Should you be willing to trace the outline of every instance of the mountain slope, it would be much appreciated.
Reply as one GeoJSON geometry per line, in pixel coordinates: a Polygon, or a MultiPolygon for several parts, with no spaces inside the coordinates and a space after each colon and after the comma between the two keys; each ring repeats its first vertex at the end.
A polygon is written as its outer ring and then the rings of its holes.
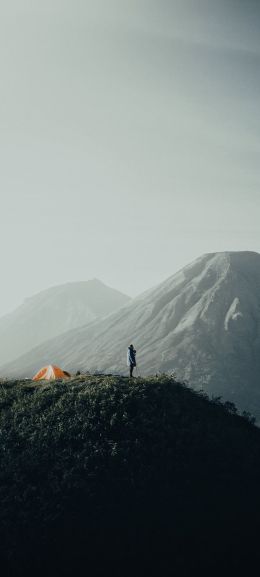
{"type": "Polygon", "coordinates": [[[260,561],[259,534],[260,430],[245,419],[230,412],[230,407],[212,402],[168,377],[136,379],[89,376],[56,383],[6,382],[0,388],[0,462],[0,493],[1,505],[0,528],[0,562],[3,575],[17,577],[43,576],[142,577],[165,577],[254,575],[260,561]]]}
{"type": "Polygon", "coordinates": [[[70,283],[50,288],[30,298],[26,299],[24,303],[14,311],[0,319],[0,364],[5,363],[28,351],[37,345],[66,331],[84,325],[110,313],[121,307],[130,299],[125,295],[113,289],[95,279],[84,282],[70,283]]]}
{"type": "Polygon", "coordinates": [[[156,372],[175,372],[178,378],[186,380],[192,385],[205,388],[207,392],[221,395],[225,398],[235,402],[241,409],[251,411],[260,419],[260,390],[259,386],[260,368],[260,254],[248,252],[227,253],[206,254],[157,287],[145,293],[105,320],[96,322],[89,326],[78,329],[46,343],[2,370],[3,375],[31,376],[38,367],[47,362],[56,362],[69,370],[102,370],[108,372],[125,372],[126,347],[131,341],[137,347],[139,368],[142,374],[152,374],[156,372]]]}

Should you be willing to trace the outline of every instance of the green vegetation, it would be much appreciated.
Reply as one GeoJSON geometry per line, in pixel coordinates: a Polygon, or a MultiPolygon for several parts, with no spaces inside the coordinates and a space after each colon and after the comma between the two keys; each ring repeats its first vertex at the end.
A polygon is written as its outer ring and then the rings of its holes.
{"type": "Polygon", "coordinates": [[[237,575],[243,566],[247,572],[251,562],[257,562],[260,521],[260,430],[250,422],[250,416],[238,416],[232,403],[221,404],[219,399],[209,401],[203,394],[197,393],[166,376],[132,380],[118,377],[82,376],[65,382],[35,384],[29,381],[1,383],[0,388],[0,452],[1,466],[0,481],[1,515],[0,525],[1,563],[4,576],[41,575],[48,577],[71,575],[110,576],[187,576],[205,572],[209,575],[237,575]]]}

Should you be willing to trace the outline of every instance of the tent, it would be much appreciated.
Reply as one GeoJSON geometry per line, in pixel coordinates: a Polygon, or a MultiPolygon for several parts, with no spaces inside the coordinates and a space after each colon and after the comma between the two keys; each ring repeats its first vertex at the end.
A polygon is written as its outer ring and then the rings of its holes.
{"type": "Polygon", "coordinates": [[[33,381],[46,380],[64,379],[70,377],[69,373],[54,365],[49,365],[40,369],[33,378],[33,381]]]}

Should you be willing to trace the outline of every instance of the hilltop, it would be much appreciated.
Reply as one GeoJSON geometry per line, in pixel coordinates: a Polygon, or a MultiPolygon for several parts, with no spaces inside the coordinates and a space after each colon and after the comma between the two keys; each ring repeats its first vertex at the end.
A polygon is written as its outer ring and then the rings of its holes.
{"type": "Polygon", "coordinates": [[[0,479],[1,517],[0,521],[1,567],[5,575],[19,576],[40,575],[55,577],[76,575],[109,576],[158,576],[221,575],[248,574],[252,565],[260,562],[258,545],[260,501],[259,487],[260,475],[260,431],[247,419],[237,415],[233,404],[222,405],[218,399],[209,401],[203,393],[195,392],[167,376],[133,379],[118,377],[89,375],[55,383],[3,382],[0,389],[0,452],[1,466],[0,479]]]}
{"type": "Polygon", "coordinates": [[[85,370],[124,373],[126,369],[125,362],[127,345],[132,341],[139,352],[137,358],[141,375],[147,375],[162,372],[174,373],[179,380],[189,382],[193,387],[202,388],[210,394],[220,395],[233,402],[242,410],[250,410],[260,421],[260,391],[259,387],[260,369],[260,254],[251,252],[223,252],[204,255],[159,285],[140,296],[107,318],[69,332],[56,339],[51,340],[1,369],[1,374],[16,377],[24,376],[31,377],[42,365],[54,362],[70,371],[85,370]]]}

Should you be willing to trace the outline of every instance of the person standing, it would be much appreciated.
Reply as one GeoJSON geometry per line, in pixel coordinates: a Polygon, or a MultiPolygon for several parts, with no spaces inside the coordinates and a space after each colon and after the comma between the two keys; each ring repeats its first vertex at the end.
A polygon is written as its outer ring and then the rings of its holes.
{"type": "Polygon", "coordinates": [[[130,378],[133,377],[133,370],[135,366],[136,368],[136,351],[134,348],[133,344],[130,344],[129,348],[128,346],[127,357],[127,365],[129,366],[130,372],[130,378]]]}

